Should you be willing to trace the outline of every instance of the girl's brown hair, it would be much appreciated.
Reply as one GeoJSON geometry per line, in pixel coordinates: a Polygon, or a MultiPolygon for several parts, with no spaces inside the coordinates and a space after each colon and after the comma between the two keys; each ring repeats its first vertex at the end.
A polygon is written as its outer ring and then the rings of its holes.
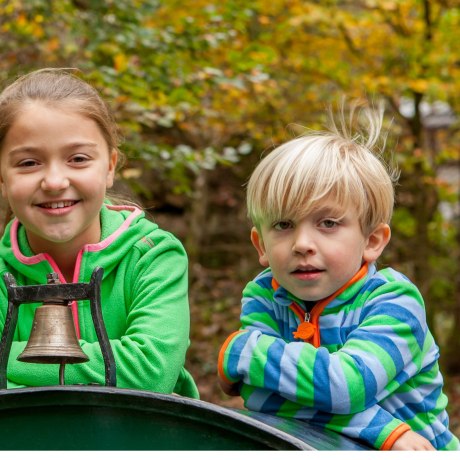
{"type": "Polygon", "coordinates": [[[118,152],[119,138],[118,129],[111,112],[95,88],[73,74],[71,69],[55,69],[49,68],[35,71],[20,77],[10,85],[6,87],[0,95],[0,149],[8,131],[25,104],[34,101],[38,101],[51,105],[69,105],[83,115],[95,121],[104,137],[110,151],[115,148],[118,152]]]}

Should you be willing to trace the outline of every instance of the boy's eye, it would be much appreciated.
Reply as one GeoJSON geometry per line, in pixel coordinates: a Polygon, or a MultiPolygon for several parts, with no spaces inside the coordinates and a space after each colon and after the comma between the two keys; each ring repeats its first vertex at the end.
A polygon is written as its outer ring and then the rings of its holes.
{"type": "Polygon", "coordinates": [[[273,224],[273,228],[277,230],[285,230],[289,229],[293,227],[293,223],[290,221],[281,221],[273,224]]]}
{"type": "Polygon", "coordinates": [[[320,222],[320,226],[325,228],[330,229],[335,227],[340,224],[339,223],[338,221],[330,219],[325,219],[320,222]]]}

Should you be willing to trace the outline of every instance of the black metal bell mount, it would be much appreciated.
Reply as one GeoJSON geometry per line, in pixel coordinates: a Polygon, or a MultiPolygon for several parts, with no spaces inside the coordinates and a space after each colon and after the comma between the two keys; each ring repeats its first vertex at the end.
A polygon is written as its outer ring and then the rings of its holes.
{"type": "Polygon", "coordinates": [[[7,384],[6,369],[18,318],[18,310],[21,305],[27,303],[44,302],[36,309],[29,339],[24,351],[17,357],[18,361],[45,364],[60,364],[59,373],[59,385],[65,385],[64,373],[66,364],[73,364],[86,362],[90,359],[82,350],[77,338],[70,305],[70,301],[86,299],[90,301],[91,315],[103,356],[105,368],[105,386],[116,386],[116,368],[113,354],[102,317],[100,297],[100,287],[104,270],[98,267],[94,270],[89,283],[67,283],[61,284],[56,273],[47,274],[47,285],[17,286],[14,277],[9,273],[5,273],[4,278],[8,295],[8,308],[0,344],[0,389],[6,389],[7,384]]]}

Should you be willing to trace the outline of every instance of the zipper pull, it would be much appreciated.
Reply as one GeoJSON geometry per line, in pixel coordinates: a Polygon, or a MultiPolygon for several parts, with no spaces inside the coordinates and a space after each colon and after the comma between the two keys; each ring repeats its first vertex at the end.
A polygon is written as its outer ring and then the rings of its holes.
{"type": "Polygon", "coordinates": [[[310,316],[311,316],[309,312],[306,312],[305,315],[304,320],[303,322],[299,324],[297,331],[293,332],[293,337],[296,339],[300,339],[306,341],[310,340],[314,335],[316,328],[311,322],[310,324],[310,316]]]}

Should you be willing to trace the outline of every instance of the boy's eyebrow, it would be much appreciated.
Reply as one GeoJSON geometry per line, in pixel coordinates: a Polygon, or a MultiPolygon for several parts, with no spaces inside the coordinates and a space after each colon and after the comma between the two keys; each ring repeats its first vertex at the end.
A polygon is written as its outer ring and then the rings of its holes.
{"type": "Polygon", "coordinates": [[[313,212],[326,213],[336,214],[337,213],[343,213],[344,211],[344,210],[338,207],[326,206],[327,207],[318,208],[318,209],[313,211],[313,212]]]}
{"type": "Polygon", "coordinates": [[[308,214],[313,215],[326,215],[339,216],[343,216],[346,212],[346,210],[342,207],[337,206],[337,207],[330,206],[328,205],[329,206],[319,207],[313,210],[308,214]]]}

